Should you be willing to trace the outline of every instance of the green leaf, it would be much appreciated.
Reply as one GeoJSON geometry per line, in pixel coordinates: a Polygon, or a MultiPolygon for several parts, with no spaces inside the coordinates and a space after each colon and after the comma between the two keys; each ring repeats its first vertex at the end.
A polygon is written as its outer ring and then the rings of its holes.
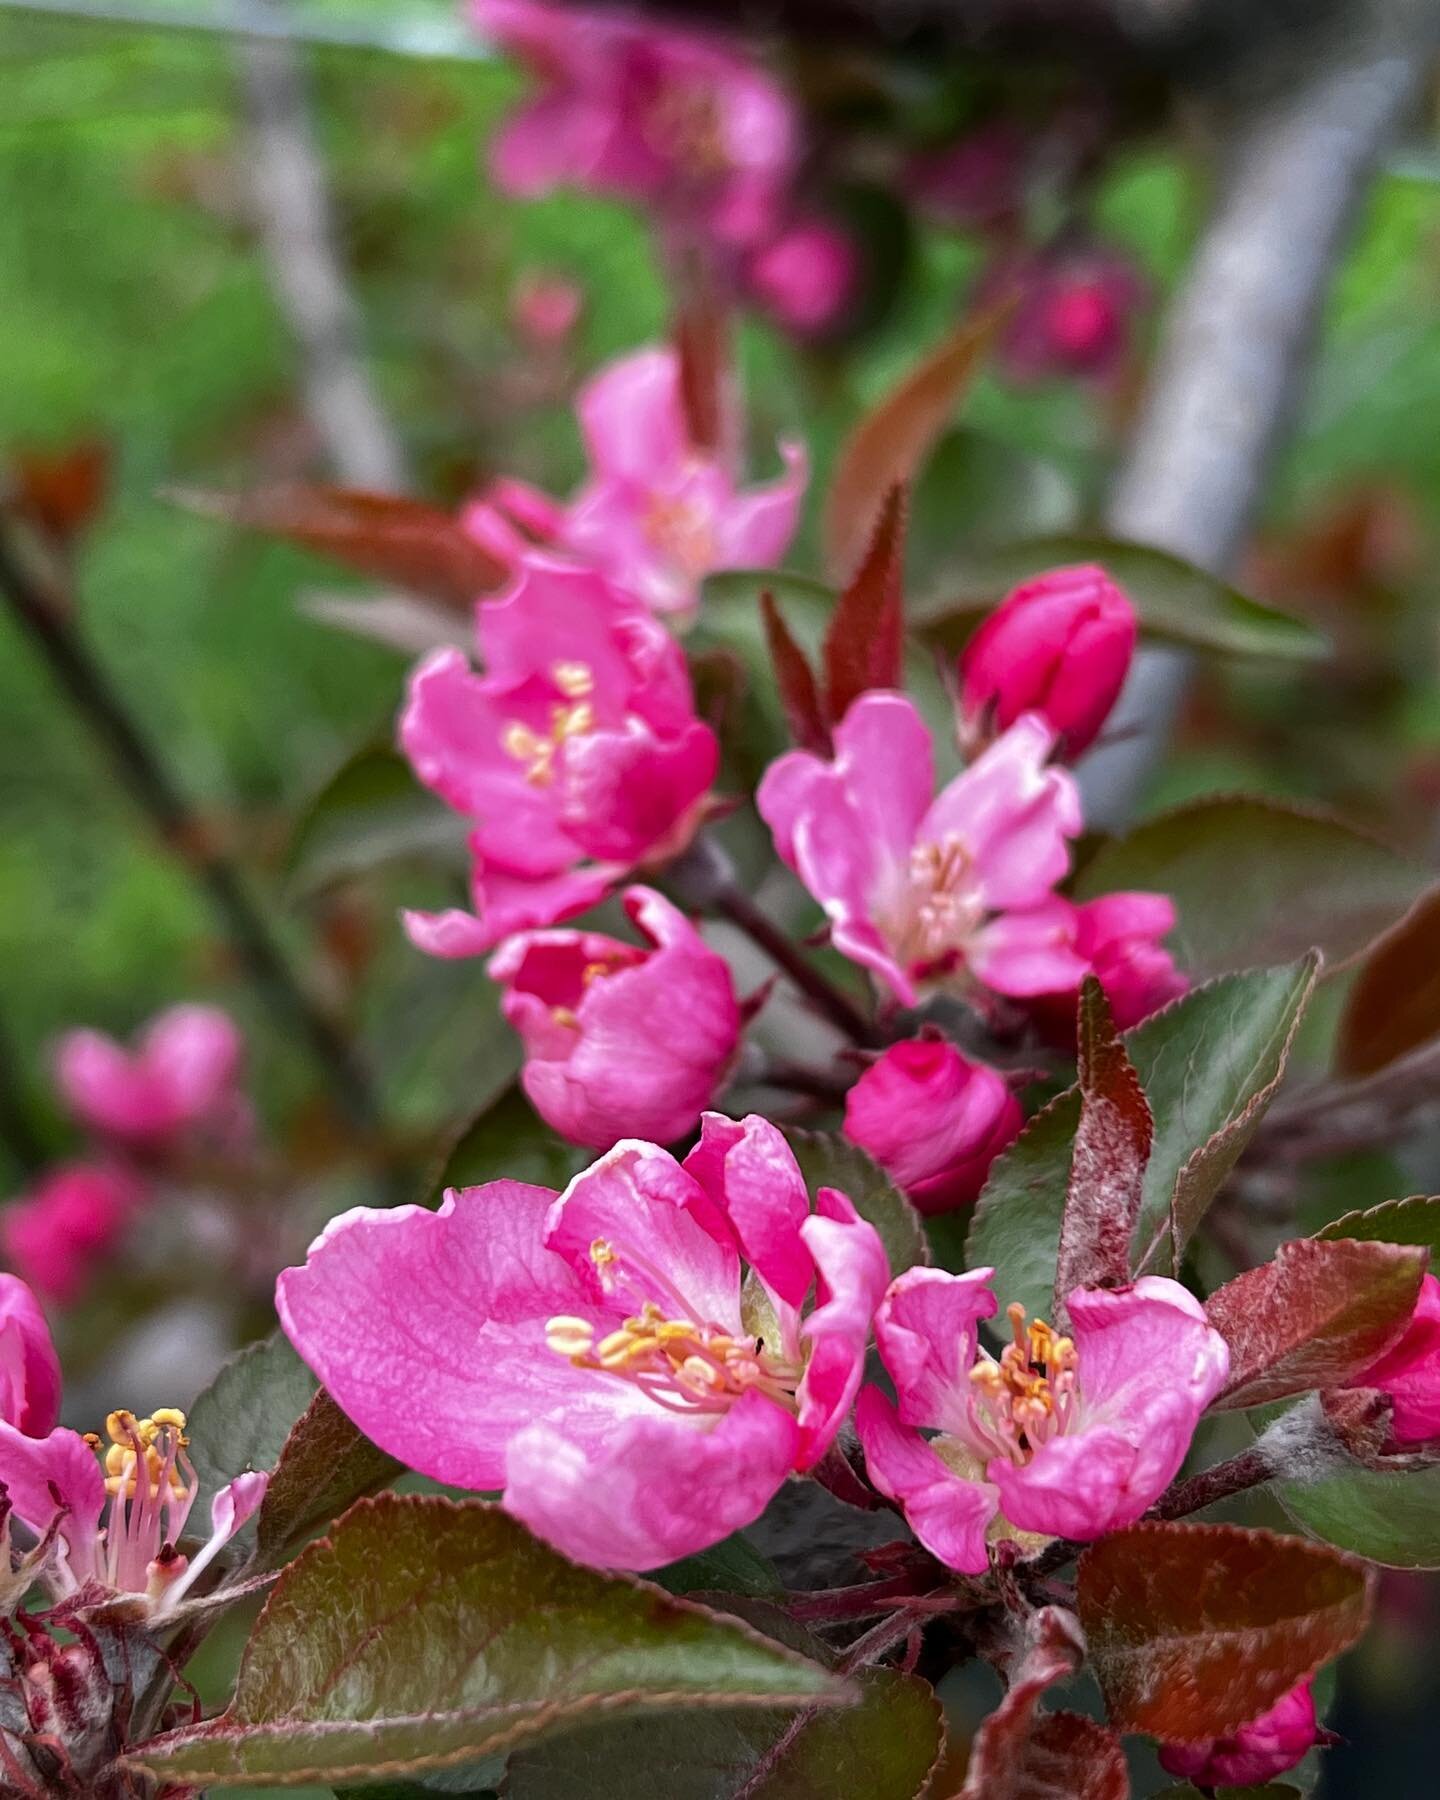
{"type": "Polygon", "coordinates": [[[1373,1470],[1355,1466],[1313,1482],[1276,1482],[1273,1491],[1291,1519],[1311,1536],[1382,1566],[1410,1570],[1440,1570],[1440,1466],[1398,1471],[1373,1470]]]}
{"type": "Polygon", "coordinates": [[[915,623],[922,632],[951,652],[960,649],[977,619],[1021,583],[1056,567],[1089,563],[1101,564],[1132,599],[1146,636],[1183,647],[1236,655],[1311,661],[1331,655],[1329,639],[1310,624],[1256,600],[1227,583],[1159,549],[1097,535],[1066,533],[996,547],[983,553],[960,578],[960,591],[928,606],[915,623]]]}
{"type": "Polygon", "coordinates": [[[1126,837],[1101,846],[1076,879],[1075,898],[1085,900],[1119,890],[1159,890],[1175,899],[1179,920],[1170,940],[1179,966],[1195,978],[1294,959],[1317,947],[1323,954],[1329,974],[1359,955],[1405,913],[1425,884],[1425,872],[1393,849],[1329,815],[1252,797],[1217,797],[1190,804],[1143,823],[1126,837]]]}
{"type": "Polygon", "coordinates": [[[307,896],[387,864],[406,863],[463,871],[468,865],[464,824],[418,783],[406,760],[390,745],[382,741],[365,745],[345,759],[299,809],[287,851],[289,877],[294,893],[307,896]]]}
{"type": "Polygon", "coordinates": [[[1225,1735],[1275,1704],[1292,1686],[1357,1641],[1368,1623],[1375,1579],[1360,1563],[1300,1539],[1220,1524],[1143,1523],[1113,1532],[1083,1552],[1077,1570],[1077,1603],[1094,1669],[1114,1728],[1175,1741],[1225,1735]]]}
{"type": "Polygon", "coordinates": [[[199,1395],[187,1417],[188,1452],[201,1482],[195,1516],[207,1518],[211,1499],[234,1477],[249,1470],[274,1470],[296,1422],[309,1408],[316,1394],[317,1380],[279,1331],[241,1351],[221,1369],[212,1384],[199,1395]]]}
{"type": "Polygon", "coordinates": [[[258,1555],[263,1566],[276,1568],[303,1539],[339,1516],[354,1500],[376,1490],[402,1472],[403,1465],[365,1438],[322,1387],[295,1424],[285,1442],[258,1515],[256,1530],[258,1555]]]}
{"type": "Polygon", "coordinates": [[[829,1186],[846,1194],[860,1215],[876,1228],[889,1259],[892,1275],[930,1259],[929,1244],[919,1214],[886,1174],[865,1152],[838,1136],[795,1128],[784,1131],[812,1197],[820,1186],[829,1186]]]}
{"type": "Polygon", "coordinates": [[[499,1179],[510,1179],[561,1190],[593,1154],[566,1142],[540,1120],[516,1080],[512,1081],[453,1136],[422,1183],[422,1201],[435,1202],[446,1189],[468,1187],[499,1179]]]}
{"type": "Polygon", "coordinates": [[[677,1708],[786,1708],[835,1703],[854,1697],[845,1681],[737,1622],[642,1583],[578,1568],[530,1537],[519,1523],[486,1502],[390,1495],[357,1503],[328,1537],[312,1545],[282,1574],[246,1646],[233,1702],[220,1718],[163,1735],[128,1752],[126,1764],[164,1779],[195,1785],[360,1780],[370,1768],[401,1776],[470,1762],[594,1717],[677,1708]]]}
{"type": "Polygon", "coordinates": [[[783,1591],[778,1575],[771,1563],[738,1531],[710,1548],[654,1572],[651,1578],[670,1592],[679,1594],[707,1590],[763,1597],[773,1596],[783,1591]]]}
{"type": "Polygon", "coordinates": [[[1350,1239],[1362,1241],[1422,1246],[1430,1250],[1430,1270],[1440,1274],[1440,1196],[1417,1196],[1383,1203],[1367,1210],[1347,1213],[1324,1226],[1315,1236],[1320,1240],[1350,1239]]]}
{"type": "Polygon", "coordinates": [[[993,1165],[976,1205],[967,1244],[966,1267],[993,1266],[997,1272],[996,1289],[1003,1306],[1018,1300],[1030,1316],[1045,1316],[1053,1300],[1059,1243],[1074,1141],[1081,1114],[1081,1094],[1076,1087],[1059,1096],[1029,1121],[1021,1135],[993,1165]]]}

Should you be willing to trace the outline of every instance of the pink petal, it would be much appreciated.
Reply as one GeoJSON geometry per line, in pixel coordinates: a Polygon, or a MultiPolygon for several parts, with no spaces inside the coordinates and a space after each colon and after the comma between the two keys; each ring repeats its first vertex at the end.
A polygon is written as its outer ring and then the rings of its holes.
{"type": "Polygon", "coordinates": [[[810,1342],[810,1355],[797,1393],[801,1439],[797,1467],[810,1468],[825,1453],[853,1403],[861,1383],[873,1319],[889,1278],[889,1263],[876,1229],[861,1219],[847,1196],[827,1187],[817,1193],[817,1212],[800,1227],[805,1248],[814,1259],[817,1276],[817,1305],[804,1321],[800,1334],[810,1342]]]}
{"type": "Polygon", "coordinates": [[[1021,1530],[1088,1541],[1138,1520],[1168,1484],[1189,1442],[1189,1431],[1173,1469],[1157,1482],[1153,1479],[1155,1465],[1125,1432],[1098,1426],[1075,1436],[1059,1437],[1042,1446],[1029,1463],[1018,1467],[1002,1457],[989,1462],[986,1474],[999,1491],[999,1504],[1006,1517],[1021,1530]]]}
{"type": "Polygon", "coordinates": [[[141,1062],[103,1032],[80,1028],[64,1034],[56,1047],[55,1077],[62,1099],[78,1121],[101,1135],[138,1144],[171,1132],[176,1122],[169,1096],[141,1062]]]}
{"type": "Polygon", "coordinates": [[[41,1439],[28,1437],[7,1422],[0,1422],[0,1484],[4,1484],[16,1518],[38,1537],[44,1535],[56,1517],[57,1507],[52,1488],[58,1493],[60,1506],[69,1509],[59,1532],[66,1545],[71,1573],[80,1584],[93,1572],[100,1520],[108,1498],[97,1454],[79,1433],[60,1427],[41,1439]]]}
{"type": "Polygon", "coordinates": [[[874,1325],[878,1350],[896,1387],[900,1421],[908,1426],[936,1427],[963,1437],[968,1429],[971,1369],[978,1353],[978,1323],[995,1315],[998,1303],[989,1285],[995,1272],[987,1267],[956,1276],[933,1268],[916,1267],[902,1273],[892,1282],[877,1311],[874,1325]]]}
{"type": "Polygon", "coordinates": [[[794,1418],[753,1389],[709,1426],[649,1409],[614,1426],[607,1438],[578,1442],[565,1422],[535,1424],[513,1438],[507,1460],[505,1507],[540,1537],[574,1560],[594,1567],[644,1570],[659,1567],[711,1546],[757,1519],[793,1467],[799,1434],[794,1418]]]}
{"type": "Polygon", "coordinates": [[[968,961],[977,979],[996,992],[1019,998],[1078,989],[1090,965],[1075,951],[1070,903],[1057,897],[1032,906],[999,914],[972,936],[968,948],[968,961]]]}
{"type": "Polygon", "coordinates": [[[478,915],[452,909],[437,914],[405,909],[400,916],[408,937],[422,951],[445,959],[481,955],[512,934],[548,925],[587,910],[604,898],[624,871],[613,866],[599,865],[561,872],[546,879],[527,879],[498,867],[478,867],[474,876],[478,915]]]}
{"type": "Polygon", "coordinates": [[[890,1401],[878,1388],[863,1388],[856,1403],[856,1426],[865,1455],[867,1472],[876,1489],[901,1504],[907,1520],[919,1541],[946,1565],[962,1573],[980,1574],[989,1566],[986,1532],[999,1507],[995,1488],[986,1483],[966,1480],[949,1469],[934,1449],[916,1433],[902,1426],[890,1401]]]}
{"type": "Polygon", "coordinates": [[[1393,1432],[1401,1445],[1415,1444],[1440,1436],[1440,1280],[1427,1272],[1409,1325],[1396,1344],[1348,1385],[1379,1389],[1390,1397],[1393,1407],[1393,1432]]]}
{"type": "Polygon", "coordinates": [[[59,1361],[42,1309],[28,1286],[15,1275],[0,1274],[0,1419],[32,1438],[45,1437],[55,1428],[59,1414],[62,1378],[59,1361]]]}
{"type": "Polygon", "coordinates": [[[732,1228],[746,1259],[775,1295],[797,1310],[802,1305],[814,1275],[814,1258],[802,1235],[810,1213],[809,1195],[792,1150],[776,1126],[754,1113],[738,1123],[715,1113],[704,1114],[700,1144],[686,1157],[685,1168],[700,1184],[732,1228]]]}
{"type": "Polygon", "coordinates": [[[651,1407],[636,1389],[575,1368],[545,1343],[545,1324],[554,1314],[586,1317],[603,1335],[621,1316],[577,1280],[563,1258],[543,1248],[542,1231],[554,1194],[549,1190],[509,1181],[449,1193],[437,1213],[414,1207],[353,1210],[330,1223],[301,1266],[281,1272],[276,1305],[289,1339],[350,1418],[382,1448],[435,1479],[478,1490],[498,1490],[504,1479],[506,1444],[518,1429],[554,1412],[563,1414],[567,1433],[603,1439],[621,1412],[651,1407]]]}
{"type": "Polygon", "coordinates": [[[541,677],[553,684],[556,664],[582,664],[593,678],[593,701],[600,721],[619,722],[633,678],[622,631],[635,618],[637,625],[649,624],[636,604],[593,569],[537,549],[523,558],[510,586],[495,600],[483,602],[477,610],[477,631],[486,672],[485,686],[503,689],[541,677]]]}
{"type": "Polygon", "coordinates": [[[224,1107],[239,1077],[245,1043],[232,1019],[220,1008],[200,1005],[180,1005],[167,1010],[152,1021],[140,1038],[140,1053],[147,1070],[169,1096],[178,1116],[187,1122],[198,1121],[224,1107]]]}
{"type": "Polygon", "coordinates": [[[693,833],[697,809],[716,776],[719,763],[719,743],[710,727],[696,721],[676,737],[663,740],[635,721],[623,732],[598,731],[570,740],[563,750],[560,783],[563,822],[571,838],[590,856],[629,864],[678,852],[693,833]]]}
{"type": "Polygon", "coordinates": [[[786,473],[774,483],[737,494],[717,523],[719,539],[718,567],[773,567],[781,561],[795,534],[809,474],[808,457],[803,444],[788,442],[779,446],[786,473]]]}
{"type": "Polygon", "coordinates": [[[680,394],[678,356],[671,348],[649,348],[610,364],[582,388],[575,404],[589,459],[597,473],[647,489],[662,484],[660,479],[677,469],[691,453],[680,394]]]}

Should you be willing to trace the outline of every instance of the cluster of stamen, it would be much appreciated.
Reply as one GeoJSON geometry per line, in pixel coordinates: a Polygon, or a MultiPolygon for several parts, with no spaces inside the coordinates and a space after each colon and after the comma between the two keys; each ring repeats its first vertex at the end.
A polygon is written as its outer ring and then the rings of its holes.
{"type": "Polygon", "coordinates": [[[121,1592],[149,1592],[154,1599],[186,1571],[187,1558],[174,1549],[200,1486],[187,1452],[186,1415],[178,1409],[164,1407],[145,1419],[123,1409],[110,1413],[106,1421],[106,1442],[98,1434],[87,1434],[87,1442],[101,1455],[109,1503],[104,1538],[103,1570],[109,1585],[121,1592]]]}
{"type": "Polygon", "coordinates": [[[525,765],[526,780],[537,786],[547,786],[554,780],[556,756],[566,740],[594,731],[596,718],[592,695],[595,687],[593,672],[586,664],[576,661],[557,661],[550,668],[551,679],[565,698],[551,707],[549,735],[544,735],[520,720],[510,721],[503,730],[501,744],[506,753],[525,765]]]}
{"type": "Polygon", "coordinates": [[[1077,1358],[1074,1342],[1039,1318],[1026,1325],[1024,1307],[1017,1303],[1006,1309],[1014,1338],[997,1360],[984,1353],[971,1370],[970,1418],[975,1434],[998,1454],[1023,1465],[1043,1443],[1068,1431],[1077,1402],[1077,1358]]]}
{"type": "MultiPolygon", "coordinates": [[[[585,964],[580,975],[582,991],[588,989],[594,981],[605,977],[630,964],[631,958],[613,953],[609,958],[597,958],[585,964]]],[[[561,1004],[550,1007],[551,1014],[557,1023],[572,1029],[579,1029],[580,1023],[578,1014],[573,1007],[561,1004]]]]}
{"type": "Polygon", "coordinates": [[[961,839],[951,832],[937,843],[918,843],[911,850],[907,885],[897,910],[892,938],[898,956],[916,973],[943,973],[962,960],[964,943],[982,921],[983,910],[971,877],[974,861],[961,839]]]}
{"type": "Polygon", "coordinates": [[[546,1323],[547,1346],[579,1368],[629,1381],[664,1409],[689,1414],[724,1412],[745,1392],[756,1389],[793,1412],[799,1369],[769,1352],[760,1338],[735,1335],[701,1319],[667,1279],[631,1252],[622,1256],[604,1239],[591,1246],[591,1259],[608,1291],[634,1286],[636,1276],[651,1278],[673,1306],[673,1312],[647,1298],[620,1326],[596,1341],[596,1327],[584,1318],[559,1314],[546,1323]]]}
{"type": "Polygon", "coordinates": [[[707,510],[694,502],[671,497],[656,496],[651,499],[643,520],[644,535],[652,546],[670,562],[687,575],[698,576],[712,568],[718,559],[718,548],[711,518],[707,510]]]}

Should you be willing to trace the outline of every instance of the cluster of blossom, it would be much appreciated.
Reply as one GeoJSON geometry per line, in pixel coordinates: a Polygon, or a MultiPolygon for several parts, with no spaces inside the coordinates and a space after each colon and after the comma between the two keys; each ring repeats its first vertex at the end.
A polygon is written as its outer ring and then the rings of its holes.
{"type": "Polygon", "coordinates": [[[532,74],[539,91],[507,124],[492,146],[491,173],[503,191],[529,198],[565,184],[641,203],[655,220],[664,247],[679,267],[700,259],[709,278],[757,303],[788,328],[807,334],[825,329],[844,309],[855,286],[858,259],[847,234],[802,202],[798,181],[802,144],[797,112],[786,92],[757,65],[719,37],[604,10],[550,4],[543,0],[471,0],[471,18],[482,33],[517,56],[532,74]]]}
{"type": "Polygon", "coordinates": [[[248,1141],[252,1129],[251,1110],[239,1085],[244,1045],[235,1024],[222,1010],[202,1005],[179,1005],[158,1015],[140,1032],[131,1050],[97,1030],[77,1029],[63,1035],[55,1051],[54,1074],[59,1095],[73,1119],[95,1139],[86,1156],[56,1165],[0,1213],[0,1247],[13,1267],[52,1302],[66,1306],[76,1300],[155,1190],[156,1179],[197,1149],[229,1152],[248,1141]]]}

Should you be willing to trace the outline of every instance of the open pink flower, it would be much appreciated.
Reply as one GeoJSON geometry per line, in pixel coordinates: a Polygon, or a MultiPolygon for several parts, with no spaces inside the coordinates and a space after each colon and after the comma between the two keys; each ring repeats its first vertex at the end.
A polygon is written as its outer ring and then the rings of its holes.
{"type": "Polygon", "coordinates": [[[1392,1432],[1397,1445],[1409,1446],[1440,1438],[1440,1279],[1429,1273],[1425,1275],[1412,1317],[1400,1339],[1373,1364],[1347,1384],[1351,1387],[1377,1389],[1388,1395],[1392,1402],[1392,1432]]]}
{"type": "Polygon", "coordinates": [[[976,981],[1003,994],[1024,996],[1079,984],[1085,967],[1068,943],[1069,907],[1052,892],[1069,867],[1067,841],[1082,829],[1078,790],[1067,771],[1046,766],[1055,735],[1037,715],[1025,715],[933,799],[934,765],[930,734],[913,702],[898,693],[875,691],[858,698],[834,734],[833,762],[799,750],[782,756],[765,772],[756,802],[775,839],[778,852],[826,909],[835,947],[885,980],[904,1004],[913,1006],[923,991],[976,981]]]}
{"type": "Polygon", "coordinates": [[[745,263],[742,279],[749,293],[779,324],[804,336],[825,332],[846,310],[855,296],[861,264],[855,243],[845,231],[821,218],[796,221],[753,252],[745,263]]]}
{"type": "MultiPolygon", "coordinates": [[[[57,1602],[74,1596],[99,1601],[117,1593],[145,1596],[153,1614],[173,1608],[261,1503],[270,1479],[266,1473],[243,1473],[220,1490],[212,1501],[210,1537],[192,1557],[178,1548],[201,1484],[186,1453],[185,1414],[162,1408],[151,1419],[116,1410],[106,1421],[107,1446],[63,1426],[32,1435],[11,1419],[0,1420],[0,1485],[5,1497],[0,1523],[0,1557],[8,1574],[12,1558],[12,1523],[19,1523],[33,1540],[23,1567],[57,1602]]],[[[54,1414],[59,1396],[59,1367],[47,1337],[32,1342],[31,1352],[41,1367],[36,1395],[45,1413],[54,1414]]]]}
{"type": "Polygon", "coordinates": [[[148,1194],[139,1176],[114,1164],[73,1162],[55,1167],[39,1180],[32,1191],[0,1212],[0,1244],[7,1259],[33,1288],[62,1306],[79,1299],[97,1269],[109,1255],[148,1194]]]}
{"type": "Polygon", "coordinates": [[[228,1133],[247,1118],[246,1102],[236,1087],[245,1046],[236,1025],[221,1009],[202,1005],[179,1005],[160,1014],[144,1028],[131,1051],[100,1031],[83,1029],[65,1033],[56,1049],[55,1068],[59,1090],[76,1118],[100,1135],[130,1146],[155,1150],[194,1128],[228,1133]]]}
{"type": "Polygon", "coordinates": [[[406,913],[405,926],[418,948],[443,957],[482,953],[515,931],[546,926],[597,903],[632,866],[663,861],[684,847],[698,824],[719,759],[715,733],[697,719],[682,653],[643,607],[592,570],[538,555],[527,558],[502,598],[478,607],[478,638],[486,672],[476,676],[459,650],[438,649],[414,671],[399,727],[400,743],[419,779],[472,821],[474,912],[406,913]]]}
{"type": "Polygon", "coordinates": [[[780,86],[717,39],[613,11],[545,4],[540,0],[472,0],[470,15],[480,30],[517,55],[537,78],[541,92],[504,127],[492,148],[492,174],[502,190],[527,198],[567,184],[644,202],[669,224],[725,246],[741,247],[768,233],[788,187],[797,157],[795,111],[780,86]]]}
{"type": "Polygon", "coordinates": [[[1327,1737],[1318,1726],[1311,1682],[1308,1678],[1291,1690],[1259,1718],[1224,1737],[1195,1744],[1161,1744],[1157,1759],[1165,1771],[1205,1788],[1259,1786],[1295,1766],[1314,1745],[1327,1737]]]}
{"type": "Polygon", "coordinates": [[[0,1274],[0,1419],[28,1437],[40,1437],[50,1433],[58,1420],[61,1389],[61,1370],[41,1306],[25,1282],[12,1275],[0,1274]]]}
{"type": "Polygon", "coordinates": [[[830,1444],[858,1388],[873,1312],[889,1274],[878,1236],[841,1193],[821,1188],[813,1213],[797,1164],[777,1129],[756,1117],[740,1123],[707,1114],[700,1143],[683,1165],[654,1145],[624,1141],[573,1180],[563,1194],[506,1180],[447,1194],[441,1209],[356,1210],[331,1223],[300,1267],[281,1273],[276,1300],[287,1335],[349,1416],[380,1445],[435,1479],[478,1490],[504,1489],[504,1506],[567,1556],[598,1567],[650,1569],[703,1549],[755,1519],[790,1472],[811,1467],[830,1444]],[[742,1256],[757,1279],[742,1307],[742,1256]]]}
{"type": "Polygon", "coordinates": [[[993,1161],[1017,1136],[1024,1120],[1021,1108],[1003,1077],[995,1069],[966,1059],[953,1045],[939,1038],[918,1038],[891,1045],[863,1074],[846,1096],[844,1134],[884,1166],[921,1212],[935,1215],[968,1203],[978,1196],[993,1161]]]}
{"type": "Polygon", "coordinates": [[[490,960],[489,973],[506,987],[501,1009],[525,1042],[524,1089],[542,1119],[569,1140],[602,1150],[629,1136],[668,1144],[693,1129],[721,1083],[738,1047],[741,1020],[728,963],[708,947],[688,919],[655,891],[637,885],[624,893],[624,909],[652,946],[646,950],[597,933],[561,929],[517,934],[490,960]]]}
{"type": "MultiPolygon", "coordinates": [[[[1170,897],[1149,891],[1114,892],[1070,908],[1065,936],[1076,958],[1099,980],[1119,1029],[1131,1028],[1188,991],[1190,983],[1161,941],[1176,925],[1176,909],[1170,897]]],[[[1077,982],[1051,995],[1036,997],[1036,1017],[1057,1042],[1073,1042],[1079,986],[1077,982]]]]}
{"type": "Polygon", "coordinates": [[[1148,1276],[1121,1290],[1076,1289],[1067,1300],[1074,1336],[1061,1336],[1042,1320],[1025,1327],[1022,1307],[1009,1308],[1014,1340],[997,1359],[979,1349],[978,1325],[997,1311],[988,1268],[958,1276],[916,1267],[893,1281],[875,1317],[877,1345],[897,1390],[898,1408],[876,1387],[860,1394],[856,1419],[870,1477],[879,1490],[900,1503],[917,1538],[940,1559],[961,1572],[978,1573],[987,1566],[987,1537],[1022,1532],[1089,1540],[1138,1520],[1178,1472],[1200,1416],[1227,1379],[1229,1350],[1191,1294],[1172,1279],[1148,1276]],[[916,1428],[935,1429],[940,1435],[927,1441],[916,1428]]]}
{"type": "Polygon", "coordinates": [[[581,390],[576,406],[593,473],[568,510],[561,535],[565,547],[660,612],[688,612],[698,603],[700,581],[711,571],[731,567],[769,567],[779,561],[794,535],[808,475],[804,447],[794,442],[779,446],[786,473],[769,485],[741,490],[730,457],[698,451],[690,441],[682,398],[679,356],[671,347],[646,349],[608,365],[581,390]]]}

